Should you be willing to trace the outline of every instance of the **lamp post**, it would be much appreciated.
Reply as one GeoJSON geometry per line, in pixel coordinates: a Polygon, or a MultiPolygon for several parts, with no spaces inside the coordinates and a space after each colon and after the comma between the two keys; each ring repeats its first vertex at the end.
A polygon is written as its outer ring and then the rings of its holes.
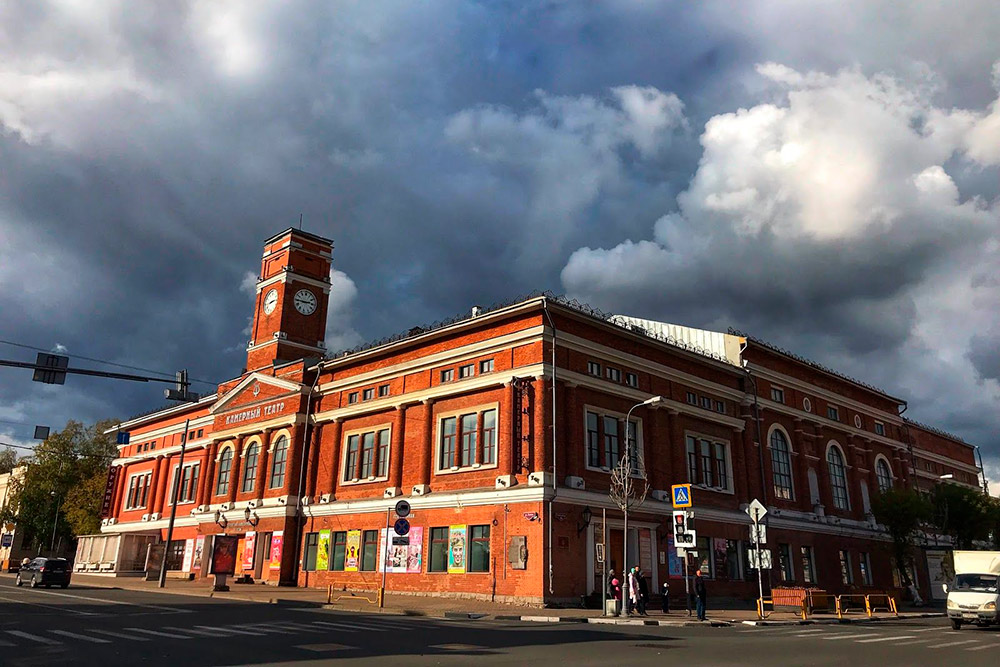
{"type": "Polygon", "coordinates": [[[50,545],[50,551],[54,558],[54,548],[57,525],[59,505],[57,496],[55,491],[50,491],[50,495],[54,498],[55,502],[55,509],[54,514],[52,535],[50,545]]]}
{"type": "Polygon", "coordinates": [[[161,562],[158,585],[159,589],[165,587],[167,564],[167,557],[170,551],[179,496],[179,490],[180,483],[183,477],[183,469],[190,418],[185,420],[184,430],[181,437],[181,447],[179,461],[176,473],[171,488],[172,493],[171,510],[168,526],[167,536],[163,555],[161,562]]]}
{"type": "MultiPolygon", "coordinates": [[[[645,490],[642,498],[636,503],[631,481],[630,432],[630,418],[633,411],[639,407],[661,405],[664,401],[662,396],[657,395],[634,405],[627,412],[625,423],[625,447],[618,473],[619,480],[612,479],[612,488],[611,495],[623,512],[624,521],[623,526],[623,555],[622,572],[624,585],[623,598],[628,594],[627,560],[628,548],[628,513],[630,505],[641,503],[645,496],[645,490]]],[[[648,491],[648,482],[646,487],[648,491]]]]}

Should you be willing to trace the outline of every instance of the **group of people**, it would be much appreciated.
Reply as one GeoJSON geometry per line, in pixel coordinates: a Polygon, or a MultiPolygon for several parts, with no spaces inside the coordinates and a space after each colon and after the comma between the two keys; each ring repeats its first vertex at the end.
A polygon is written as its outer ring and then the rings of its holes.
{"type": "MultiPolygon", "coordinates": [[[[640,568],[636,566],[629,569],[624,582],[613,570],[609,573],[608,586],[610,597],[616,601],[616,615],[620,615],[624,592],[625,611],[628,617],[637,614],[641,616],[648,616],[647,607],[649,600],[649,590],[647,582],[640,568]]],[[[707,592],[704,579],[700,568],[695,574],[693,591],[696,603],[697,616],[700,621],[706,620],[706,610],[707,592]]],[[[669,582],[663,582],[662,610],[665,614],[669,612],[669,582]]]]}

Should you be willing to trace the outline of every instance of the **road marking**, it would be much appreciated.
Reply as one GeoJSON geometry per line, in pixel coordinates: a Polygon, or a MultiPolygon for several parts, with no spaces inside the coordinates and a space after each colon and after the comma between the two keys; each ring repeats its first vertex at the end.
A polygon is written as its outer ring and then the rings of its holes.
{"type": "Polygon", "coordinates": [[[858,643],[871,643],[889,641],[897,641],[907,639],[912,639],[916,636],[912,635],[897,635],[895,636],[882,637],[871,639],[865,639],[855,642],[858,643]]]}
{"type": "Polygon", "coordinates": [[[826,631],[822,629],[814,629],[810,630],[805,630],[794,636],[806,636],[811,634],[822,633],[826,631]]]}
{"type": "Polygon", "coordinates": [[[62,642],[16,630],[7,630],[6,632],[12,635],[47,645],[60,645],[62,642]]]}
{"type": "Polygon", "coordinates": [[[271,623],[281,628],[292,630],[295,632],[327,632],[327,630],[322,628],[313,627],[309,625],[293,623],[294,622],[271,623]]]}
{"type": "Polygon", "coordinates": [[[150,640],[148,638],[131,635],[108,630],[94,629],[90,631],[101,634],[118,638],[128,639],[128,640],[145,642],[150,640]]]}
{"type": "Polygon", "coordinates": [[[978,643],[979,639],[972,639],[970,640],[965,640],[934,645],[928,647],[926,648],[938,649],[955,646],[964,645],[972,643],[978,643]]]}
{"type": "Polygon", "coordinates": [[[984,645],[975,647],[971,647],[963,650],[970,651],[978,651],[990,648],[994,648],[989,644],[984,644],[984,645]]]}
{"type": "Polygon", "coordinates": [[[15,643],[0,639],[0,647],[14,647],[18,645],[15,643]]]}
{"type": "Polygon", "coordinates": [[[286,630],[270,626],[265,627],[259,626],[255,627],[255,631],[266,634],[270,633],[285,634],[293,634],[292,630],[286,630]]]}
{"type": "Polygon", "coordinates": [[[919,629],[907,630],[910,632],[917,633],[921,633],[940,630],[943,631],[948,628],[942,627],[930,627],[928,628],[923,628],[919,629]]]}
{"type": "Polygon", "coordinates": [[[185,639],[183,640],[191,639],[191,637],[174,633],[168,633],[152,630],[141,628],[136,628],[125,628],[128,630],[156,636],[174,639],[185,639]]]}
{"type": "Polygon", "coordinates": [[[3,600],[20,604],[40,607],[48,609],[81,615],[90,616],[97,615],[92,612],[81,611],[66,607],[62,607],[25,601],[14,598],[0,597],[0,600],[3,600]]]}
{"type": "Polygon", "coordinates": [[[860,634],[856,633],[841,633],[833,635],[829,635],[821,638],[821,639],[834,641],[841,640],[855,640],[868,637],[876,637],[880,636],[879,633],[864,633],[860,634]]]}
{"type": "Polygon", "coordinates": [[[53,629],[48,631],[51,633],[94,643],[106,644],[111,643],[109,640],[92,637],[64,630],[53,629]]]}
{"type": "Polygon", "coordinates": [[[354,649],[354,647],[341,644],[329,643],[324,644],[310,644],[293,646],[297,648],[315,652],[321,652],[354,649]]]}
{"type": "Polygon", "coordinates": [[[313,625],[319,625],[346,632],[353,632],[357,630],[366,630],[369,629],[363,626],[359,626],[348,624],[335,623],[322,621],[314,621],[313,625]]]}
{"type": "Polygon", "coordinates": [[[188,628],[183,628],[172,626],[161,626],[161,629],[166,630],[192,634],[197,636],[210,637],[225,637],[232,636],[222,631],[216,631],[200,630],[188,628]]]}
{"type": "Polygon", "coordinates": [[[114,605],[121,605],[181,613],[193,613],[193,610],[181,609],[161,606],[127,602],[123,601],[106,599],[67,593],[60,593],[49,591],[42,592],[38,591],[29,591],[40,595],[65,597],[114,605]]]}
{"type": "Polygon", "coordinates": [[[225,629],[221,627],[213,626],[197,625],[193,627],[213,632],[223,632],[231,634],[251,636],[259,636],[259,633],[257,632],[234,628],[231,626],[225,629]]]}
{"type": "Polygon", "coordinates": [[[459,650],[463,651],[472,650],[482,650],[486,648],[485,646],[468,644],[455,643],[453,644],[441,644],[428,646],[430,648],[434,648],[444,650],[459,650]]]}

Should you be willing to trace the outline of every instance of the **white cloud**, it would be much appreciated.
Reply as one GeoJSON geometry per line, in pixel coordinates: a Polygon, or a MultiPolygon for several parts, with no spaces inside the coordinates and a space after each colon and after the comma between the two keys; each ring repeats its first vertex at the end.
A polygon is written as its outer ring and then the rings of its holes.
{"type": "Polygon", "coordinates": [[[327,317],[326,337],[325,341],[328,352],[332,353],[353,347],[361,343],[364,339],[354,328],[353,323],[355,316],[355,306],[358,295],[357,287],[351,278],[345,273],[335,269],[331,269],[330,277],[331,281],[331,287],[327,317]]]}

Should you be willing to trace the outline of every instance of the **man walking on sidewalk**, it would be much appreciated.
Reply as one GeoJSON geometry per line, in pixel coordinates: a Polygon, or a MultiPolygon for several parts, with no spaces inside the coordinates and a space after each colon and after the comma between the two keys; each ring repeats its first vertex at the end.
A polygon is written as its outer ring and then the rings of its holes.
{"type": "Polygon", "coordinates": [[[649,597],[649,592],[647,583],[640,568],[636,568],[636,577],[638,589],[638,611],[641,616],[646,616],[648,615],[646,610],[649,597]]]}
{"type": "Polygon", "coordinates": [[[702,572],[699,568],[695,574],[694,590],[696,598],[697,612],[698,621],[706,621],[706,602],[707,594],[705,582],[703,578],[702,572]]]}

